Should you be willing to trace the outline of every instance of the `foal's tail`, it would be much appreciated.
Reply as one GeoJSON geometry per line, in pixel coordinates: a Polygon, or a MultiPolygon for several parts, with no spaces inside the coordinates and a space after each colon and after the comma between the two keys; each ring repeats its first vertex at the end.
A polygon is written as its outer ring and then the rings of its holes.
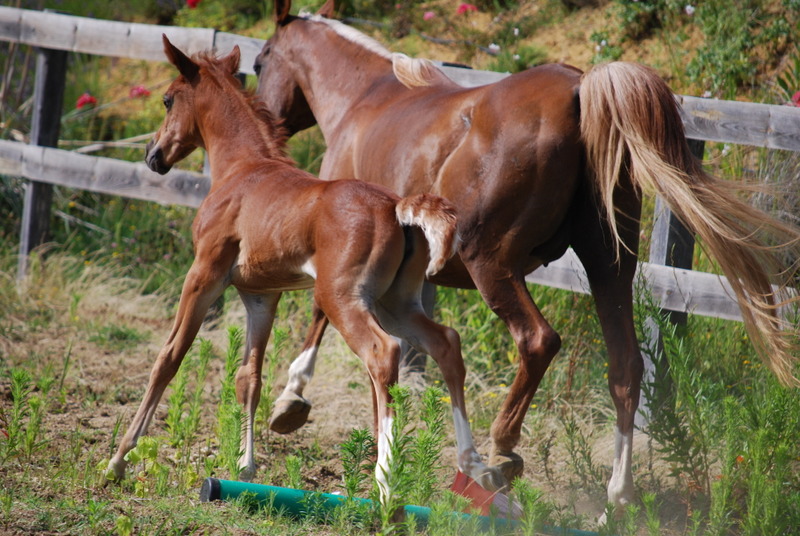
{"type": "Polygon", "coordinates": [[[720,180],[704,172],[700,162],[689,151],[675,97],[661,78],[649,68],[634,63],[614,62],[596,67],[584,74],[580,84],[581,133],[587,149],[587,158],[595,176],[598,192],[618,248],[622,242],[615,223],[614,191],[621,178],[627,174],[636,188],[658,194],[681,220],[700,237],[700,243],[719,264],[735,293],[749,334],[756,348],[779,379],[785,384],[800,385],[795,375],[797,328],[781,320],[777,310],[780,305],[777,295],[785,295],[786,280],[797,269],[799,233],[797,229],[776,219],[746,203],[738,197],[737,190],[754,192],[755,188],[720,180]],[[772,287],[773,279],[784,278],[777,292],[772,287]]]}
{"type": "Polygon", "coordinates": [[[430,260],[426,270],[426,276],[431,276],[443,268],[445,264],[455,253],[459,243],[456,227],[456,210],[446,199],[430,194],[421,194],[401,199],[397,204],[396,209],[397,219],[401,225],[413,225],[421,228],[428,242],[430,254],[430,260]]]}

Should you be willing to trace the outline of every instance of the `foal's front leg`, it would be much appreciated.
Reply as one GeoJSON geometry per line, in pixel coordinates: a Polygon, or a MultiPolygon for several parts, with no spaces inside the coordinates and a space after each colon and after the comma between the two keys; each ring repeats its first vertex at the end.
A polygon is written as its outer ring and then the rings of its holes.
{"type": "Polygon", "coordinates": [[[236,389],[238,401],[243,404],[246,417],[243,427],[241,447],[243,453],[239,461],[240,471],[239,480],[251,481],[255,475],[256,469],[254,458],[254,423],[255,415],[260,399],[262,383],[262,368],[265,350],[273,323],[278,302],[281,294],[277,293],[259,295],[239,292],[247,312],[247,333],[246,346],[243,362],[236,374],[236,389]]]}
{"type": "Polygon", "coordinates": [[[107,474],[108,479],[117,480],[122,479],[128,462],[123,457],[135,447],[140,437],[145,434],[165,389],[176,373],[182,361],[194,340],[210,306],[221,294],[224,289],[223,278],[213,276],[211,271],[194,264],[186,276],[174,325],[167,341],[159,353],[151,372],[148,386],[140,406],[108,467],[107,474]]]}

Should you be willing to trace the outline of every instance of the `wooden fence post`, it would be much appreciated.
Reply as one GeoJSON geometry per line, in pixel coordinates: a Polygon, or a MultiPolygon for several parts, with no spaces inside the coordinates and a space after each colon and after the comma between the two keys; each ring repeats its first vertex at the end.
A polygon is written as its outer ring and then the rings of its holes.
{"type": "MultiPolygon", "coordinates": [[[[30,143],[34,145],[53,147],[57,147],[63,103],[67,58],[66,50],[37,49],[36,72],[34,91],[34,103],[30,143]]],[[[18,279],[24,279],[28,272],[29,254],[37,247],[46,242],[49,233],[52,197],[52,185],[35,181],[30,181],[26,184],[22,219],[18,268],[18,279]]]]}
{"type": "MultiPolygon", "coordinates": [[[[651,244],[649,254],[649,263],[691,269],[694,250],[694,236],[678,219],[666,205],[660,197],[656,199],[655,216],[651,238],[651,244]]],[[[655,349],[655,359],[664,360],[662,334],[653,318],[647,318],[646,323],[650,331],[650,347],[655,349]]],[[[637,426],[644,426],[649,420],[651,401],[642,399],[636,417],[637,426]]],[[[655,376],[655,366],[648,355],[644,354],[644,361],[645,368],[643,382],[652,382],[655,376]]],[[[703,159],[705,141],[689,139],[689,147],[696,158],[703,159]]],[[[686,325],[688,313],[681,311],[667,311],[671,322],[676,325],[686,325]]]]}

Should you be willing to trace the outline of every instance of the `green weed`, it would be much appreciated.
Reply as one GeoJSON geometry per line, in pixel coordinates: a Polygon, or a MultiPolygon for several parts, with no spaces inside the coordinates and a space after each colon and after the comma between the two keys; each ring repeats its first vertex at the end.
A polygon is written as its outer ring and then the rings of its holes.
{"type": "Polygon", "coordinates": [[[228,345],[225,357],[224,374],[218,412],[217,434],[221,464],[229,471],[231,478],[236,479],[241,470],[239,466],[239,460],[242,454],[241,444],[242,432],[245,417],[243,407],[237,400],[235,380],[237,371],[240,363],[243,344],[243,333],[240,328],[230,327],[228,331],[228,345]]]}
{"type": "Polygon", "coordinates": [[[119,325],[107,325],[99,328],[96,334],[89,337],[89,341],[96,343],[110,350],[117,351],[129,347],[135,346],[146,340],[146,335],[131,327],[119,325]]]}
{"type": "Polygon", "coordinates": [[[340,445],[341,458],[343,466],[343,483],[346,495],[350,497],[356,497],[364,491],[365,482],[369,480],[374,473],[374,464],[372,460],[376,454],[376,445],[375,440],[370,431],[366,429],[355,429],[350,432],[349,438],[340,445]]]}

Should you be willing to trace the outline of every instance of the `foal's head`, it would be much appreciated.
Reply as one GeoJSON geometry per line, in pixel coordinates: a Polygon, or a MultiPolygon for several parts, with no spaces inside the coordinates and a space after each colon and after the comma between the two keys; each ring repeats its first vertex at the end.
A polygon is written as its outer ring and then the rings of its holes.
{"type": "Polygon", "coordinates": [[[180,75],[170,86],[162,98],[167,113],[161,126],[147,146],[145,160],[149,168],[161,174],[167,173],[175,163],[187,157],[195,148],[205,146],[198,125],[199,114],[204,112],[204,99],[214,98],[219,90],[234,90],[238,82],[233,76],[239,71],[240,51],[237,45],[226,57],[218,59],[209,57],[199,60],[195,60],[187,56],[171,43],[164,34],[163,39],[165,53],[169,61],[178,69],[180,75]]]}

